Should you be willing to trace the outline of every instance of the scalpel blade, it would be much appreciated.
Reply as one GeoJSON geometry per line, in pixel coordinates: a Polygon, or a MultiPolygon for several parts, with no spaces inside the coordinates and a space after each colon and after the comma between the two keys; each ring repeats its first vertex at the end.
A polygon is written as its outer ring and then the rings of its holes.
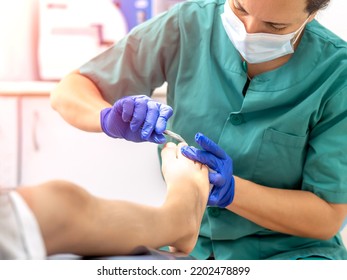
{"type": "Polygon", "coordinates": [[[183,139],[183,137],[178,134],[173,132],[169,130],[165,130],[163,133],[167,135],[180,142],[188,143],[183,139]]]}

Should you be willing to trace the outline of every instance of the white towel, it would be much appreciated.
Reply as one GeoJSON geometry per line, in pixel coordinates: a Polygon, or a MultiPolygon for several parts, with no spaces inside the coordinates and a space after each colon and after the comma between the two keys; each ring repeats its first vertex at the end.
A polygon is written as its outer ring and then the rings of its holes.
{"type": "Polygon", "coordinates": [[[16,191],[12,191],[7,193],[0,193],[0,259],[14,260],[39,259],[46,259],[46,251],[40,229],[37,221],[33,213],[21,196],[16,191]]]}

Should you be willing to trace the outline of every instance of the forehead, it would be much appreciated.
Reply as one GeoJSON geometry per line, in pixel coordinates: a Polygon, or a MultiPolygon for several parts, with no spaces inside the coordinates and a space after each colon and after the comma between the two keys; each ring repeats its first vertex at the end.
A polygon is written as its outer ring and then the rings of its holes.
{"type": "Polygon", "coordinates": [[[260,20],[272,22],[291,22],[293,23],[302,21],[302,19],[307,17],[307,12],[305,11],[307,4],[307,0],[235,0],[251,15],[256,17],[260,20]]]}

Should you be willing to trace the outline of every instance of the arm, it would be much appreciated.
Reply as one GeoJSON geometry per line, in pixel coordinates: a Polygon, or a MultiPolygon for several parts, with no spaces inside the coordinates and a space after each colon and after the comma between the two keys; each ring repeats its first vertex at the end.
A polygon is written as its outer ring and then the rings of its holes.
{"type": "Polygon", "coordinates": [[[261,226],[271,230],[297,236],[321,239],[328,239],[335,235],[339,230],[347,214],[347,204],[336,204],[328,203],[311,192],[302,190],[287,190],[263,186],[240,178],[233,175],[232,161],[220,147],[202,134],[196,134],[196,141],[204,150],[199,150],[193,147],[182,147],[183,154],[192,159],[207,165],[216,172],[209,175],[210,181],[214,186],[211,192],[209,202],[213,196],[213,206],[225,207],[229,210],[261,226]],[[228,205],[224,205],[224,201],[227,201],[228,205]],[[233,176],[235,180],[230,180],[233,176]]]}
{"type": "Polygon", "coordinates": [[[102,131],[100,123],[100,113],[102,109],[112,106],[103,99],[100,92],[93,82],[81,74],[77,71],[71,73],[62,79],[51,93],[51,106],[70,124],[80,129],[91,132],[100,132],[102,131]]]}
{"type": "Polygon", "coordinates": [[[148,141],[158,143],[164,143],[166,140],[163,134],[162,134],[166,127],[167,120],[172,116],[173,111],[171,107],[157,102],[145,95],[138,95],[125,97],[117,101],[115,104],[111,105],[104,100],[100,92],[94,83],[86,77],[77,72],[73,72],[62,80],[51,94],[51,106],[60,113],[67,122],[76,127],[83,130],[93,132],[104,132],[109,136],[115,138],[120,138],[135,142],[139,142],[148,141]]]}
{"type": "Polygon", "coordinates": [[[48,254],[71,253],[82,255],[106,255],[129,254],[138,246],[146,246],[156,248],[167,245],[174,246],[178,251],[189,253],[195,245],[203,213],[205,209],[208,195],[209,184],[207,175],[208,171],[205,166],[191,161],[182,156],[175,144],[170,143],[162,150],[163,164],[163,172],[168,188],[166,200],[161,207],[153,207],[125,201],[101,199],[93,196],[81,188],[71,183],[62,181],[54,181],[33,187],[24,187],[17,189],[34,213],[40,226],[48,254]]]}
{"type": "Polygon", "coordinates": [[[322,239],[328,239],[335,235],[339,230],[347,214],[347,204],[336,204],[328,203],[311,192],[298,190],[288,190],[271,188],[253,183],[235,176],[235,196],[233,202],[225,208],[266,228],[283,233],[304,237],[322,239]]]}

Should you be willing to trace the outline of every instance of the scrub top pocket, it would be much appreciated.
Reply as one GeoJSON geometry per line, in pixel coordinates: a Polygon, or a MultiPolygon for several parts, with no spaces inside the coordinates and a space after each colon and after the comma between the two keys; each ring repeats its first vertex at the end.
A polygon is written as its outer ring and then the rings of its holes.
{"type": "Polygon", "coordinates": [[[281,132],[271,128],[269,128],[264,133],[255,166],[255,170],[253,176],[254,182],[268,186],[289,189],[295,188],[295,186],[300,187],[304,162],[307,152],[307,145],[306,145],[308,136],[298,136],[281,132]]]}

